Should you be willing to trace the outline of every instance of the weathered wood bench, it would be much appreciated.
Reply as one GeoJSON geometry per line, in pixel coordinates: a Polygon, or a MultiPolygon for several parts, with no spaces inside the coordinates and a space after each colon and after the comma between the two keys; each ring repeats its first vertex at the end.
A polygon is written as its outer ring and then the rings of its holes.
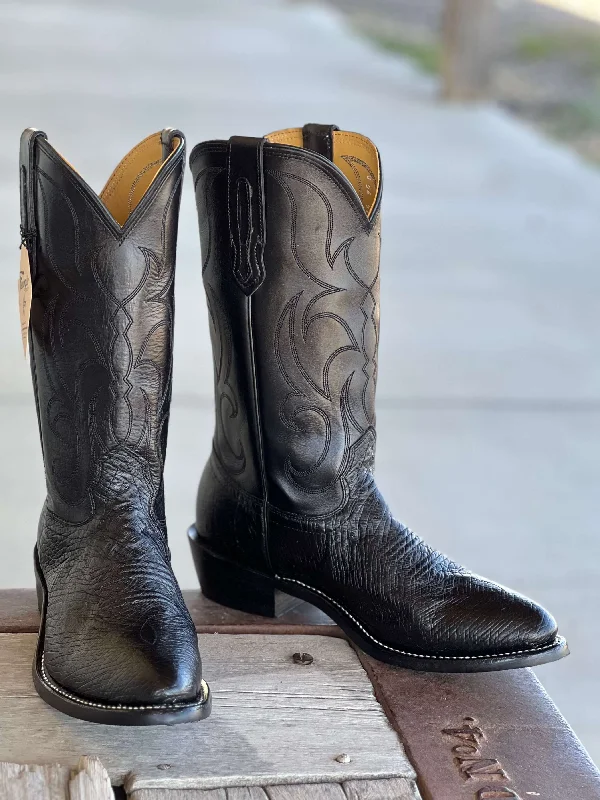
{"type": "Polygon", "coordinates": [[[474,675],[435,675],[391,668],[355,651],[326,616],[304,603],[291,603],[288,611],[277,619],[255,617],[218,606],[196,592],[184,593],[201,638],[206,676],[213,690],[213,716],[206,722],[169,728],[109,728],[70,719],[47,707],[34,692],[29,672],[39,623],[33,591],[0,591],[0,763],[0,800],[105,800],[107,782],[120,787],[118,796],[139,800],[416,800],[486,800],[541,798],[545,800],[600,800],[600,773],[530,670],[474,675]],[[98,758],[107,770],[108,779],[94,760],[79,763],[83,755],[98,758]]]}

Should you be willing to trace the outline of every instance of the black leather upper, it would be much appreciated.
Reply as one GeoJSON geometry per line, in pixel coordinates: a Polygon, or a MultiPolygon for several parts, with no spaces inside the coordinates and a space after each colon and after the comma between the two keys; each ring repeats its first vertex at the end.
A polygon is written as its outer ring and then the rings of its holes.
{"type": "Polygon", "coordinates": [[[172,571],[166,536],[163,479],[171,390],[175,255],[179,206],[185,156],[183,137],[175,132],[181,141],[123,227],[112,218],[102,202],[41,135],[29,135],[29,153],[22,165],[28,212],[22,226],[28,228],[34,267],[30,336],[31,361],[47,483],[47,497],[38,528],[38,554],[48,596],[44,640],[45,667],[56,682],[82,697],[115,702],[190,701],[200,693],[201,667],[194,627],[172,571]]]}
{"type": "Polygon", "coordinates": [[[377,640],[408,652],[433,656],[482,656],[544,647],[556,638],[556,623],[544,610],[527,599],[474,575],[435,551],[394,518],[377,489],[372,473],[376,441],[374,411],[379,323],[380,190],[369,218],[355,190],[329,159],[307,149],[262,142],[264,201],[264,279],[248,296],[234,279],[228,197],[239,175],[232,167],[242,156],[233,143],[207,142],[195,148],[190,161],[195,184],[215,366],[216,425],[213,452],[202,478],[198,494],[196,527],[201,541],[215,553],[237,563],[312,588],[343,607],[377,640]]]}

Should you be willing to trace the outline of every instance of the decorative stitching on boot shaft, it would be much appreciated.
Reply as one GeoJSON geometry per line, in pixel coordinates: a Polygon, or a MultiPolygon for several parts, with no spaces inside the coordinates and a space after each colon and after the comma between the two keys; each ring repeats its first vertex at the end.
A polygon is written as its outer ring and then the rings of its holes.
{"type": "MultiPolygon", "coordinates": [[[[146,695],[148,675],[138,668],[144,662],[163,676],[162,665],[169,664],[172,686],[192,687],[188,694],[197,694],[200,661],[196,633],[171,567],[166,534],[163,475],[172,384],[175,257],[178,215],[184,162],[184,146],[182,142],[164,164],[125,224],[119,225],[98,196],[47,143],[40,143],[34,160],[38,267],[31,310],[31,350],[48,496],[39,522],[37,552],[49,603],[43,631],[45,665],[62,686],[81,696],[133,698],[146,695]]],[[[174,700],[186,698],[174,692],[174,700]]]]}
{"type": "MultiPolygon", "coordinates": [[[[231,563],[308,580],[284,579],[299,586],[319,585],[338,601],[313,588],[354,622],[352,627],[386,651],[425,661],[480,663],[486,661],[561,648],[553,618],[534,602],[468,571],[428,545],[393,517],[373,478],[375,442],[375,394],[379,332],[379,198],[369,218],[347,178],[358,168],[362,182],[370,176],[361,160],[345,159],[346,179],[326,158],[299,148],[265,144],[264,160],[267,230],[266,273],[263,285],[252,296],[252,337],[247,334],[247,314],[241,313],[240,290],[234,281],[223,279],[231,273],[229,249],[218,245],[228,239],[226,214],[227,184],[221,179],[196,186],[207,294],[218,296],[231,327],[231,388],[238,403],[227,418],[229,442],[243,441],[248,463],[244,475],[233,475],[217,433],[211,469],[204,472],[197,504],[197,522],[202,538],[231,563]],[[273,569],[265,569],[258,553],[256,531],[266,528],[273,569]],[[264,423],[264,442],[246,421],[259,401],[258,416],[264,423]],[[256,479],[261,456],[266,466],[267,492],[263,493],[256,479]],[[380,643],[340,603],[357,614],[366,626],[394,645],[380,643]]],[[[195,149],[191,161],[195,177],[226,166],[226,144],[212,142],[195,149]]],[[[223,355],[216,336],[212,342],[217,368],[223,355]]]]}

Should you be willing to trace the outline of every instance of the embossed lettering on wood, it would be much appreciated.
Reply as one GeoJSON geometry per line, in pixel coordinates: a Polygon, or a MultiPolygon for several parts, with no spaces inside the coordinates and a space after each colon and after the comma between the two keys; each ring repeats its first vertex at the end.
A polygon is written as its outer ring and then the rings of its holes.
{"type": "Polygon", "coordinates": [[[446,735],[454,737],[478,747],[479,741],[485,738],[482,730],[478,727],[470,724],[472,718],[465,718],[466,724],[460,728],[453,728],[445,729],[441,732],[446,735]]]}
{"type": "MultiPolygon", "coordinates": [[[[466,781],[501,781],[505,784],[511,780],[499,761],[494,758],[485,758],[481,752],[480,746],[486,739],[484,732],[477,724],[477,720],[472,717],[464,717],[462,727],[442,729],[442,733],[459,740],[459,744],[455,744],[452,748],[455,763],[458,767],[461,775],[466,781]]],[[[476,790],[475,800],[523,800],[517,792],[505,785],[501,786],[490,786],[489,784],[476,790]]]]}
{"type": "Polygon", "coordinates": [[[476,800],[522,800],[521,796],[511,789],[503,787],[494,788],[488,787],[484,787],[477,792],[476,800]]]}
{"type": "Polygon", "coordinates": [[[507,780],[508,776],[501,766],[497,759],[485,758],[457,758],[461,773],[468,779],[475,778],[483,775],[497,779],[507,780]]]}
{"type": "Polygon", "coordinates": [[[443,734],[459,739],[461,744],[456,745],[452,748],[452,752],[457,756],[477,756],[480,754],[479,747],[479,742],[485,739],[483,732],[478,726],[474,725],[475,720],[469,716],[464,719],[465,724],[460,728],[449,728],[442,731],[443,734]]]}
{"type": "Polygon", "coordinates": [[[499,761],[495,758],[457,758],[456,760],[463,775],[467,778],[475,778],[484,775],[494,778],[500,778],[505,781],[509,776],[504,771],[499,761]]]}
{"type": "Polygon", "coordinates": [[[474,745],[465,744],[463,745],[457,745],[452,748],[453,753],[458,756],[474,756],[479,754],[479,750],[478,746],[474,745]]]}

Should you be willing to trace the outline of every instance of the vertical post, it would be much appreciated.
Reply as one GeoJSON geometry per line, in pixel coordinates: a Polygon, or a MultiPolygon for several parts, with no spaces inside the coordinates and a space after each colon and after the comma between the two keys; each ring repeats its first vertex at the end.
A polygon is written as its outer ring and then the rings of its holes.
{"type": "Polygon", "coordinates": [[[497,12],[495,0],[445,0],[442,24],[442,98],[447,101],[464,102],[474,102],[488,99],[490,95],[494,57],[494,18],[497,12]]]}

